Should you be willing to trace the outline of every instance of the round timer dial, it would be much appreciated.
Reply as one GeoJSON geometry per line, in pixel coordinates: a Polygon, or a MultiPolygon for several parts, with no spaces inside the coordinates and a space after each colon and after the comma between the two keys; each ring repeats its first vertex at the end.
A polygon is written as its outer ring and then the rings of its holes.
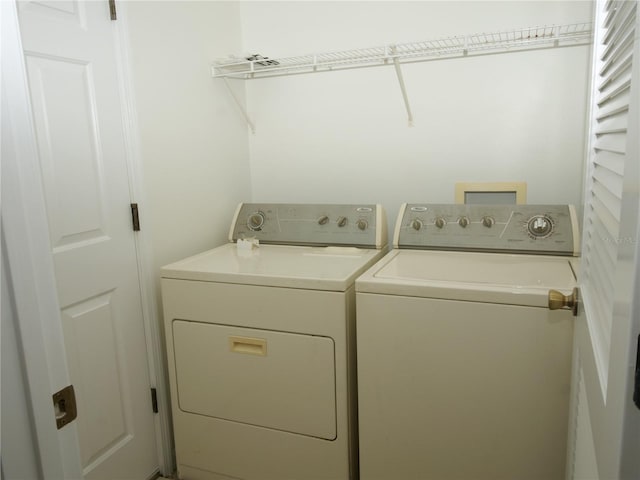
{"type": "Polygon", "coordinates": [[[248,217],[247,221],[247,225],[250,230],[255,231],[261,231],[265,221],[265,217],[264,212],[258,211],[253,213],[248,217]]]}
{"type": "Polygon", "coordinates": [[[534,238],[543,238],[549,236],[553,231],[554,224],[552,220],[549,216],[545,215],[535,215],[528,220],[527,225],[527,229],[529,234],[534,238]]]}

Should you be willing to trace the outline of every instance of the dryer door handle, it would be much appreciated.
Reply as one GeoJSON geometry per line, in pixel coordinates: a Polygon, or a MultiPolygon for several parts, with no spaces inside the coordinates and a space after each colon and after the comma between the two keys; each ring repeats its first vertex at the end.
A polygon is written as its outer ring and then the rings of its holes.
{"type": "Polygon", "coordinates": [[[550,310],[565,309],[569,309],[573,311],[573,316],[577,316],[578,312],[579,294],[579,290],[576,286],[570,295],[566,295],[556,290],[550,290],[548,294],[548,307],[550,310]]]}
{"type": "Polygon", "coordinates": [[[267,343],[266,339],[235,336],[229,336],[229,343],[230,351],[237,353],[248,354],[262,356],[266,356],[267,352],[267,343]]]}

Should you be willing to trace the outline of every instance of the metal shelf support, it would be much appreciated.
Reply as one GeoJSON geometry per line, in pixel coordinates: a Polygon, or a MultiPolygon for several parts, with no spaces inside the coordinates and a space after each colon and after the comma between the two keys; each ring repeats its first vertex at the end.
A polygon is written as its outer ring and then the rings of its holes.
{"type": "MultiPolygon", "coordinates": [[[[394,66],[402,94],[407,114],[408,120],[408,126],[413,128],[413,115],[411,109],[401,68],[399,60],[396,55],[393,59],[394,66]]],[[[391,47],[392,53],[395,53],[395,46],[391,47]]]]}
{"type": "Polygon", "coordinates": [[[252,134],[255,134],[255,127],[244,107],[235,94],[229,84],[227,78],[222,77],[228,91],[235,102],[247,124],[252,134]]]}

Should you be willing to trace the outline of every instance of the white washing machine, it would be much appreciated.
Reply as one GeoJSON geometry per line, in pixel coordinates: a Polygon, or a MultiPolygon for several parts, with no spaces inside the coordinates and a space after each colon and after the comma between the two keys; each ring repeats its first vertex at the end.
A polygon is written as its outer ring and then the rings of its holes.
{"type": "MultiPolygon", "coordinates": [[[[549,290],[554,289],[569,297],[576,285],[575,271],[579,244],[575,212],[571,206],[495,205],[411,205],[402,206],[395,230],[394,249],[356,281],[360,460],[361,479],[444,480],[543,480],[564,479],[568,420],[573,322],[571,310],[549,310],[549,290]]],[[[554,300],[559,306],[571,303],[568,297],[554,300]]]]}
{"type": "Polygon", "coordinates": [[[328,205],[240,204],[232,223],[228,244],[164,267],[161,276],[178,475],[183,479],[357,479],[357,413],[355,355],[355,278],[383,256],[386,243],[386,220],[381,205],[328,205]]]}

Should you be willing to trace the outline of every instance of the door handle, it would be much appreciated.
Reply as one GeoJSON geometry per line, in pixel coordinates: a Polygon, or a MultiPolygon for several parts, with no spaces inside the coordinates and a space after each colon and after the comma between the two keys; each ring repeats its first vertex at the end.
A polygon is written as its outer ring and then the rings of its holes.
{"type": "Polygon", "coordinates": [[[229,341],[230,351],[238,353],[262,356],[266,356],[267,352],[267,342],[265,339],[245,337],[235,336],[230,336],[229,341]]]}
{"type": "Polygon", "coordinates": [[[573,316],[577,316],[578,312],[578,303],[579,291],[577,287],[575,287],[570,295],[566,295],[556,290],[550,290],[548,293],[548,307],[550,310],[565,309],[569,309],[573,311],[573,316]]]}

